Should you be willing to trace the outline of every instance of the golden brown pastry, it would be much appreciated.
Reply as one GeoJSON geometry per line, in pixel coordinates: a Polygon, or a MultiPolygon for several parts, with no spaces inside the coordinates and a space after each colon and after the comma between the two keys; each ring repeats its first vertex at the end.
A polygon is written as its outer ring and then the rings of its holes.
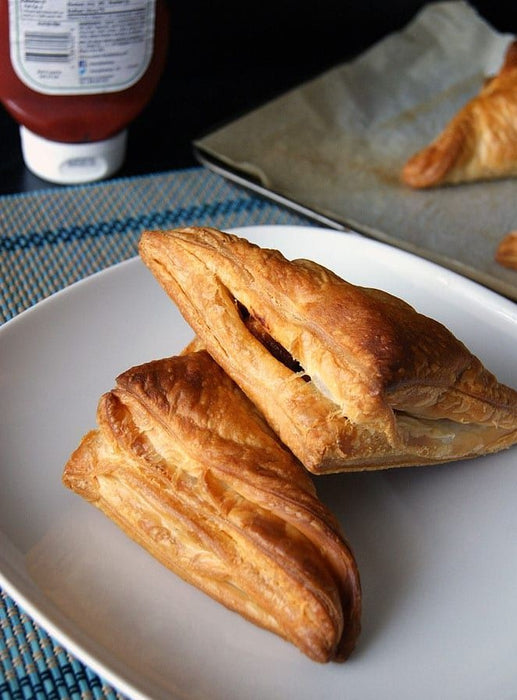
{"type": "Polygon", "coordinates": [[[495,257],[496,262],[497,262],[503,266],[508,268],[517,270],[517,230],[509,233],[501,240],[496,250],[495,257]]]}
{"type": "Polygon", "coordinates": [[[140,255],[180,310],[208,351],[251,399],[283,441],[311,472],[320,473],[444,462],[501,450],[517,441],[517,391],[501,384],[442,324],[420,314],[403,301],[382,291],[352,285],[315,263],[304,260],[287,261],[278,251],[263,249],[239,237],[206,228],[189,228],[166,232],[145,232],[140,241],[140,255]]]}
{"type": "Polygon", "coordinates": [[[502,68],[496,76],[486,81],[478,96],[469,101],[448,124],[440,135],[428,146],[411,157],[403,168],[402,181],[414,188],[425,188],[440,185],[509,177],[517,175],[517,39],[508,48],[502,68]]]}
{"type": "Polygon", "coordinates": [[[317,498],[311,479],[300,463],[284,448],[252,404],[205,351],[151,362],[125,372],[117,379],[116,388],[100,398],[97,415],[98,429],[87,434],[64,468],[63,483],[101,509],[131,537],[167,567],[220,602],[263,627],[289,640],[315,661],[344,660],[354,648],[360,625],[361,593],[356,563],[334,517],[317,498]]]}

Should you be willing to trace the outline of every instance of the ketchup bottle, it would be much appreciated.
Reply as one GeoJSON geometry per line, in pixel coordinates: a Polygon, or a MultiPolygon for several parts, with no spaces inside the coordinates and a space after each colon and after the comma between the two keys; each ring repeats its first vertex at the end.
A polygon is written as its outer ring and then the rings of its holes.
{"type": "Polygon", "coordinates": [[[0,0],[0,100],[19,125],[23,157],[28,168],[43,179],[62,184],[94,181],[107,177],[121,166],[125,157],[127,127],[146,105],[156,89],[165,63],[169,36],[169,14],[166,0],[0,0]]]}

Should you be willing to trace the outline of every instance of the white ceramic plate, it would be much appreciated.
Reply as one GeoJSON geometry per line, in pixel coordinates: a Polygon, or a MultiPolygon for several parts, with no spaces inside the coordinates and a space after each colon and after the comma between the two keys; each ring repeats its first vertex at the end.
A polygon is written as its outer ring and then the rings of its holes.
{"type": "MultiPolygon", "coordinates": [[[[73,286],[20,315],[0,329],[0,584],[64,645],[123,692],[133,697],[271,700],[282,698],[346,700],[409,700],[514,698],[517,686],[517,454],[515,449],[495,456],[444,466],[318,478],[319,494],[338,515],[357,555],[364,591],[363,631],[357,649],[346,664],[317,665],[277,637],[250,624],[176,578],[130,541],[97,510],[60,486],[63,465],[85,431],[94,426],[97,400],[111,386],[116,375],[132,365],[178,352],[193,334],[139,259],[120,264],[73,286]]],[[[420,310],[444,322],[506,383],[516,384],[517,308],[514,304],[453,273],[401,251],[361,237],[308,227],[255,227],[237,231],[262,245],[279,248],[289,257],[307,257],[324,263],[351,281],[383,288],[407,299],[420,310]]]]}

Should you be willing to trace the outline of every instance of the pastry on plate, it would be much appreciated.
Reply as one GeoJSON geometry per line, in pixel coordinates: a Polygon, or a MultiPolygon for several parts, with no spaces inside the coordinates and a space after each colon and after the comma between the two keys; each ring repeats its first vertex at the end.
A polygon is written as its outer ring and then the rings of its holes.
{"type": "Polygon", "coordinates": [[[409,304],[383,291],[352,285],[318,264],[305,260],[288,261],[279,251],[264,249],[239,237],[208,228],[187,228],[168,232],[145,232],[140,239],[140,256],[181,311],[202,344],[260,410],[281,439],[313,474],[437,463],[476,456],[506,448],[517,441],[517,392],[499,382],[444,325],[415,311],[409,304]]]}
{"type": "Polygon", "coordinates": [[[309,474],[280,442],[254,406],[204,350],[152,362],[128,370],[117,379],[115,388],[101,397],[97,414],[98,428],[87,434],[67,463],[63,475],[64,484],[98,507],[129,535],[169,569],[231,609],[298,646],[310,658],[320,662],[346,659],[355,644],[360,626],[361,598],[359,577],[354,557],[342,534],[338,522],[317,497],[309,474]]]}
{"type": "Polygon", "coordinates": [[[502,67],[497,75],[486,81],[479,94],[468,102],[454,117],[432,143],[413,155],[404,166],[402,173],[402,181],[413,188],[426,188],[441,185],[512,177],[517,175],[517,40],[510,44],[502,67]]]}
{"type": "Polygon", "coordinates": [[[497,247],[495,255],[495,260],[501,265],[510,269],[517,270],[517,230],[509,233],[501,240],[497,247]]]}

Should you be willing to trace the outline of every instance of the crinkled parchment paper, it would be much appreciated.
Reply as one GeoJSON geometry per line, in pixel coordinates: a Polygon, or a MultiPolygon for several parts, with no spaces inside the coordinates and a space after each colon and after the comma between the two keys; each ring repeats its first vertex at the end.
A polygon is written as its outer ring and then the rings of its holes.
{"type": "Polygon", "coordinates": [[[458,110],[479,91],[485,78],[498,70],[511,37],[494,31],[466,2],[438,2],[425,7],[403,31],[390,35],[357,59],[338,66],[195,142],[194,146],[200,160],[226,176],[291,205],[336,228],[352,229],[431,259],[517,300],[517,271],[505,269],[494,261],[495,248],[504,235],[517,227],[517,179],[438,188],[430,191],[414,191],[400,183],[400,170],[409,156],[432,140],[458,110]]]}

